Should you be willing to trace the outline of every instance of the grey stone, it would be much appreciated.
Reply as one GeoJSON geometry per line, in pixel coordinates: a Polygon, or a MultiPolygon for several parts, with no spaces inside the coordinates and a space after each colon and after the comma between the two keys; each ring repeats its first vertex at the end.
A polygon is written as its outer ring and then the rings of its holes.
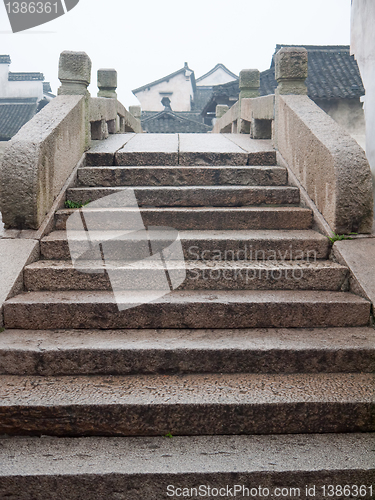
{"type": "MultiPolygon", "coordinates": [[[[229,207],[222,208],[218,207],[206,208],[196,207],[192,210],[187,207],[161,208],[142,208],[140,210],[144,224],[148,226],[162,226],[173,227],[179,230],[187,230],[191,229],[202,230],[223,230],[232,229],[236,230],[251,229],[310,229],[312,224],[312,214],[311,210],[298,207],[229,207]]],[[[105,229],[119,230],[118,223],[112,216],[120,210],[131,217],[139,209],[130,209],[106,210],[105,229]]],[[[73,210],[60,210],[55,214],[56,230],[66,230],[66,219],[72,214],[73,210]]],[[[101,210],[90,209],[93,214],[101,214],[101,210]]]]}
{"type": "Polygon", "coordinates": [[[278,83],[277,93],[281,95],[292,94],[307,95],[307,87],[305,83],[308,73],[308,54],[306,49],[302,47],[284,47],[277,52],[275,59],[275,77],[278,83]]]}
{"type": "Polygon", "coordinates": [[[59,73],[58,75],[62,85],[58,90],[58,95],[81,95],[88,96],[89,94],[87,88],[91,81],[91,61],[88,55],[84,52],[65,51],[60,54],[59,67],[59,73]]]}
{"type": "Polygon", "coordinates": [[[133,118],[140,119],[141,117],[141,112],[142,114],[141,107],[142,106],[135,105],[131,105],[133,106],[129,106],[129,112],[135,117],[133,118]]]}
{"type": "Polygon", "coordinates": [[[33,262],[39,258],[39,242],[34,240],[0,239],[0,274],[1,278],[0,283],[0,328],[3,324],[3,318],[2,316],[3,304],[6,299],[15,295],[23,291],[23,270],[26,265],[33,262]]]}
{"type": "Polygon", "coordinates": [[[117,71],[114,69],[105,69],[103,68],[98,70],[97,75],[97,83],[99,90],[98,97],[113,98],[117,99],[116,88],[117,90],[117,71]]]}
{"type": "MultiPolygon", "coordinates": [[[[7,328],[34,329],[90,328],[112,329],[117,328],[259,328],[278,327],[293,328],[366,326],[370,319],[370,302],[349,293],[320,291],[249,290],[233,291],[199,291],[174,291],[149,303],[119,311],[113,293],[104,291],[89,291],[33,292],[19,295],[6,301],[4,305],[4,323],[7,328]]],[[[135,300],[144,301],[145,291],[129,291],[124,293],[119,303],[121,307],[133,304],[135,300]]]]}
{"type": "Polygon", "coordinates": [[[101,375],[205,373],[266,373],[270,374],[287,373],[373,373],[375,366],[375,331],[371,328],[326,328],[322,329],[267,329],[195,330],[189,329],[147,330],[64,330],[60,331],[24,330],[6,330],[0,334],[0,374],[53,376],[60,375],[101,375]]]}
{"type": "Polygon", "coordinates": [[[215,115],[217,119],[221,118],[229,109],[229,106],[225,105],[217,105],[216,107],[216,111],[215,115]]]}
{"type": "MultiPolygon", "coordinates": [[[[120,500],[158,500],[165,498],[168,485],[174,486],[170,493],[178,487],[186,488],[190,491],[202,484],[214,488],[232,487],[236,484],[251,488],[262,486],[271,492],[277,487],[300,488],[300,497],[305,498],[306,487],[313,488],[320,493],[327,484],[345,484],[371,485],[373,481],[374,452],[373,447],[373,433],[355,433],[351,434],[311,434],[287,435],[175,437],[171,439],[160,437],[116,438],[94,437],[57,439],[51,437],[2,439],[0,449],[1,463],[0,495],[19,500],[30,500],[31,496],[36,500],[49,500],[55,496],[65,500],[101,500],[105,498],[120,500]]],[[[367,486],[365,499],[371,499],[371,493],[367,486]]]]}
{"type": "Polygon", "coordinates": [[[259,96],[260,80],[260,74],[259,70],[255,69],[245,69],[240,72],[239,77],[240,99],[245,98],[254,98],[259,96]]]}
{"type": "MultiPolygon", "coordinates": [[[[313,231],[300,230],[296,231],[290,230],[233,230],[215,231],[211,230],[201,231],[195,230],[183,231],[179,233],[185,259],[194,261],[207,259],[211,260],[216,259],[220,261],[253,260],[269,260],[273,258],[284,261],[304,259],[308,261],[314,261],[328,258],[330,247],[329,240],[322,235],[313,231]]],[[[115,255],[123,255],[125,251],[130,259],[138,255],[144,238],[139,234],[131,234],[125,237],[121,232],[113,231],[110,235],[107,228],[104,236],[100,231],[91,233],[91,240],[98,243],[105,239],[111,239],[111,252],[115,255]]],[[[59,260],[70,259],[69,248],[65,231],[55,231],[41,240],[41,254],[44,259],[55,259],[59,260]]],[[[150,235],[157,244],[161,244],[165,239],[165,234],[151,230],[150,235]]],[[[86,242],[86,235],[78,234],[74,237],[78,241],[86,242]]]]}
{"type": "Polygon", "coordinates": [[[133,138],[135,134],[131,133],[125,134],[116,134],[109,136],[106,140],[96,141],[92,142],[92,146],[90,150],[86,152],[86,164],[91,166],[102,165],[114,165],[116,152],[122,148],[128,142],[133,138]]]}
{"type": "MultiPolygon", "coordinates": [[[[134,187],[133,189],[139,206],[160,207],[199,207],[215,206],[220,207],[232,207],[266,205],[290,205],[299,203],[299,190],[291,186],[176,186],[148,186],[146,187],[134,187]]],[[[109,195],[123,191],[124,187],[77,187],[67,190],[67,198],[75,202],[94,201],[109,195]]]]}
{"type": "Polygon", "coordinates": [[[120,150],[116,153],[115,158],[116,165],[178,165],[178,134],[138,134],[120,150]]]}
{"type": "MultiPolygon", "coordinates": [[[[286,168],[277,166],[273,167],[258,166],[244,167],[218,166],[205,166],[201,167],[189,166],[168,167],[164,166],[146,167],[96,166],[94,167],[86,167],[78,169],[78,178],[81,185],[102,187],[119,186],[209,186],[219,185],[268,186],[281,186],[287,184],[288,177],[286,168]]],[[[88,151],[87,156],[90,162],[95,161],[102,162],[88,151]]],[[[107,159],[103,159],[103,165],[107,164],[107,159]]]]}

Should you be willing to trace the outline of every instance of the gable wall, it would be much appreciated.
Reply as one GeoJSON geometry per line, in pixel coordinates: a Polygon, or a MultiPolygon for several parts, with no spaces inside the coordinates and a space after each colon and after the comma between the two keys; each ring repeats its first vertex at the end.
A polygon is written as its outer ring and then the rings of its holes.
{"type": "Polygon", "coordinates": [[[210,86],[222,84],[227,83],[234,80],[234,78],[227,73],[223,68],[218,68],[215,72],[203,79],[197,82],[197,86],[210,86]]]}

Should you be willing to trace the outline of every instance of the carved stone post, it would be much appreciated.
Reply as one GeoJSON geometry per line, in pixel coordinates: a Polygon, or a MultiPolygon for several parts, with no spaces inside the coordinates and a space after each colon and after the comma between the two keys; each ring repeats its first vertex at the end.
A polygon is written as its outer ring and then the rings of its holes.
{"type": "Polygon", "coordinates": [[[137,105],[133,105],[129,106],[129,111],[135,118],[140,120],[141,118],[141,106],[137,105]]]}
{"type": "Polygon", "coordinates": [[[85,145],[86,149],[90,148],[91,140],[90,116],[89,103],[90,94],[88,89],[91,79],[91,68],[92,64],[88,55],[84,52],[63,51],[60,55],[59,64],[59,71],[58,75],[61,85],[58,90],[58,95],[81,95],[85,96],[85,120],[86,124],[85,145]]]}
{"type": "Polygon", "coordinates": [[[305,81],[308,74],[308,54],[306,49],[301,47],[285,47],[277,52],[275,62],[275,77],[278,83],[276,94],[285,95],[291,94],[298,95],[307,95],[307,87],[305,81]]]}
{"type": "Polygon", "coordinates": [[[229,106],[225,105],[220,105],[220,104],[216,106],[215,115],[217,120],[218,119],[225,115],[228,110],[229,110],[229,106]]]}
{"type": "Polygon", "coordinates": [[[239,79],[240,96],[240,100],[244,98],[253,98],[259,96],[260,80],[260,74],[259,70],[255,69],[245,69],[240,72],[239,79]]]}
{"type": "Polygon", "coordinates": [[[117,95],[116,91],[117,87],[117,71],[114,69],[99,69],[97,73],[97,83],[99,90],[97,95],[98,97],[113,98],[117,99],[117,95]]]}
{"type": "Polygon", "coordinates": [[[82,95],[89,97],[90,95],[87,88],[91,80],[91,61],[88,55],[84,52],[79,52],[65,51],[61,53],[59,63],[59,71],[58,75],[61,85],[58,90],[58,95],[82,95]]]}

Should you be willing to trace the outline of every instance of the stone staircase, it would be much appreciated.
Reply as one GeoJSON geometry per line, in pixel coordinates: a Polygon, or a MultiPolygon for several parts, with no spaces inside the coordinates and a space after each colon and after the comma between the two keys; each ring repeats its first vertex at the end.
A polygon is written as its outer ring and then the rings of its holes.
{"type": "MultiPolygon", "coordinates": [[[[198,151],[178,155],[120,150],[114,158],[93,152],[87,153],[86,166],[79,169],[77,186],[67,191],[67,199],[77,202],[94,201],[123,190],[125,186],[133,187],[144,223],[158,248],[165,248],[165,234],[155,226],[169,226],[178,230],[184,259],[170,263],[170,271],[186,271],[186,280],[176,289],[152,302],[131,307],[143,292],[130,287],[116,304],[109,277],[101,262],[88,260],[89,273],[80,272],[71,262],[65,224],[74,210],[59,210],[55,217],[55,230],[41,241],[41,260],[26,267],[24,275],[25,292],[4,304],[5,332],[1,333],[0,356],[1,390],[0,433],[11,437],[0,440],[0,456],[8,458],[0,478],[0,497],[14,499],[50,498],[89,499],[168,499],[167,486],[193,488],[205,483],[216,489],[238,484],[268,487],[300,488],[304,499],[306,486],[317,488],[315,498],[325,498],[323,485],[367,485],[361,498],[371,498],[374,475],[374,399],[375,331],[369,327],[370,303],[348,291],[348,268],[329,260],[330,246],[328,238],[312,230],[312,212],[300,206],[299,189],[287,184],[287,169],[276,165],[275,151],[204,156],[198,151]]],[[[89,208],[85,209],[98,223],[90,238],[95,247],[110,237],[113,270],[129,272],[129,263],[116,262],[116,255],[126,254],[131,262],[144,244],[144,234],[134,232],[124,235],[118,227],[118,215],[132,217],[137,208],[89,208]]],[[[159,269],[153,262],[133,261],[134,278],[144,276],[146,290],[159,269]]],[[[87,237],[77,230],[75,242],[84,246],[87,237]]],[[[295,498],[289,490],[282,498],[295,498]]]]}

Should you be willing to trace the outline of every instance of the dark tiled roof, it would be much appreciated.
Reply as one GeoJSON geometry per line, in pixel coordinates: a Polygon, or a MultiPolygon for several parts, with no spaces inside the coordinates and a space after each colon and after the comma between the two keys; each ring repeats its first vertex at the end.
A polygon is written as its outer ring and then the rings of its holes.
{"type": "Polygon", "coordinates": [[[161,112],[142,112],[141,122],[142,128],[145,132],[154,133],[204,133],[210,131],[211,127],[207,126],[202,122],[202,118],[199,113],[185,112],[174,112],[166,109],[161,112]]]}
{"type": "Polygon", "coordinates": [[[43,92],[46,93],[52,93],[52,88],[51,90],[50,82],[43,82],[43,92]]]}
{"type": "Polygon", "coordinates": [[[226,68],[222,63],[218,63],[217,65],[208,72],[196,80],[196,81],[198,85],[200,81],[214,73],[217,69],[223,69],[227,74],[233,78],[233,79],[238,80],[239,77],[226,68]]]}
{"type": "Polygon", "coordinates": [[[194,71],[192,71],[188,66],[185,62],[185,66],[177,71],[162,78],[145,85],[142,86],[131,91],[135,94],[139,92],[163,82],[168,80],[187,70],[192,72],[191,77],[193,87],[194,91],[196,86],[194,71]]]}
{"type": "Polygon", "coordinates": [[[0,55],[0,64],[11,64],[11,60],[9,55],[0,55]]]}
{"type": "Polygon", "coordinates": [[[15,73],[9,72],[8,79],[10,81],[43,81],[45,76],[41,73],[33,72],[35,73],[29,73],[19,72],[15,73]]]}
{"type": "Polygon", "coordinates": [[[9,140],[19,131],[21,127],[31,119],[35,115],[37,107],[37,98],[31,98],[29,99],[0,99],[0,140],[9,140]]]}
{"type": "Polygon", "coordinates": [[[205,106],[210,99],[212,94],[212,88],[197,87],[195,94],[194,92],[194,97],[193,110],[196,111],[202,111],[205,106]]]}
{"type": "MultiPolygon", "coordinates": [[[[311,99],[351,99],[358,98],[366,93],[365,92],[357,63],[352,55],[350,55],[350,46],[321,46],[301,45],[308,50],[308,76],[307,80],[308,94],[311,99]]],[[[292,47],[289,45],[277,45],[275,53],[283,47],[292,47]]],[[[271,69],[274,69],[274,55],[271,64],[271,69]]]]}
{"type": "MultiPolygon", "coordinates": [[[[314,100],[319,99],[355,99],[365,94],[365,92],[358,67],[354,57],[350,55],[350,46],[301,46],[306,48],[308,52],[308,77],[306,81],[309,97],[314,100]]],[[[204,108],[202,114],[215,111],[216,104],[229,104],[229,99],[238,98],[239,94],[239,85],[237,80],[226,84],[213,87],[213,92],[210,99],[204,108]]],[[[277,45],[272,61],[271,68],[260,73],[260,96],[274,94],[277,84],[275,77],[274,57],[277,51],[287,45],[277,45]]]]}

